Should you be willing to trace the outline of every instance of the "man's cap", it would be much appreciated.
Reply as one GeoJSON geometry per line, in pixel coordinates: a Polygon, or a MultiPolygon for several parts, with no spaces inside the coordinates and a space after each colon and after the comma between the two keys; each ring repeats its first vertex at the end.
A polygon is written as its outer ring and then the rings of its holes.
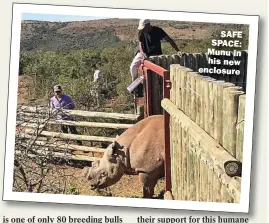
{"type": "Polygon", "coordinates": [[[142,30],[145,26],[145,25],[150,23],[150,20],[148,19],[141,19],[139,22],[138,30],[142,30]]]}
{"type": "Polygon", "coordinates": [[[54,92],[58,91],[62,91],[62,89],[61,85],[55,85],[54,88],[54,92]]]}

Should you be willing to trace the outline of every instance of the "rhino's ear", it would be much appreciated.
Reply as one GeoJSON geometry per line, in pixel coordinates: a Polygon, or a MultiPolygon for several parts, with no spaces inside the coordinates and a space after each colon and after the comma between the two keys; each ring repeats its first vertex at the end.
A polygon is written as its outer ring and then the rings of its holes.
{"type": "Polygon", "coordinates": [[[124,147],[115,140],[112,144],[112,148],[114,152],[114,153],[118,150],[120,150],[124,147]]]}

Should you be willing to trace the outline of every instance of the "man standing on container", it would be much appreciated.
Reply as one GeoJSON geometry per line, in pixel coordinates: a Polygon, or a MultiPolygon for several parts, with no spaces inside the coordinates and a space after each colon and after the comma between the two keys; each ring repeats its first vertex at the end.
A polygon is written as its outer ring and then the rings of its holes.
{"type": "MultiPolygon", "coordinates": [[[[75,108],[75,105],[71,97],[65,94],[63,94],[61,85],[55,85],[54,88],[54,94],[55,94],[50,100],[50,108],[53,109],[66,109],[71,110],[75,108]]],[[[61,125],[61,132],[64,133],[68,133],[68,127],[72,134],[79,134],[77,131],[75,126],[73,126],[61,125]]],[[[56,120],[62,120],[71,121],[73,120],[69,115],[65,114],[57,114],[56,120]]],[[[77,144],[82,146],[82,142],[79,140],[77,140],[77,144]]]]}
{"type": "MultiPolygon", "coordinates": [[[[180,56],[181,52],[177,46],[173,39],[161,28],[156,26],[152,26],[149,19],[141,19],[139,22],[138,30],[139,30],[138,38],[139,42],[139,50],[136,55],[131,64],[130,69],[132,77],[132,81],[134,81],[138,76],[138,69],[141,64],[141,60],[146,59],[147,59],[151,56],[153,56],[162,55],[161,40],[165,40],[170,43],[170,44],[176,51],[180,56]]],[[[139,91],[140,91],[144,88],[139,87],[139,91]]],[[[141,96],[141,92],[137,94],[139,95],[137,96],[141,96]]]]}

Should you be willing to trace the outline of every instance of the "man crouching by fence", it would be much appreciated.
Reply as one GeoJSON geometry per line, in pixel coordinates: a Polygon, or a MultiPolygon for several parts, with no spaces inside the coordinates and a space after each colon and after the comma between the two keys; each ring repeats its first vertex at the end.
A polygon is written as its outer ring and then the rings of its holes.
{"type": "MultiPolygon", "coordinates": [[[[54,88],[54,94],[55,94],[50,100],[50,108],[53,109],[68,109],[70,110],[75,108],[75,105],[71,97],[65,94],[63,94],[61,85],[55,85],[54,88]]],[[[77,131],[75,126],[73,126],[61,125],[61,132],[64,133],[68,133],[68,127],[72,134],[79,134],[77,131]]],[[[61,120],[72,121],[73,120],[70,116],[66,114],[62,114],[62,110],[60,115],[59,113],[56,118],[57,120],[61,120]]],[[[78,140],[77,139],[77,144],[80,145],[82,145],[82,141],[78,140]]]]}

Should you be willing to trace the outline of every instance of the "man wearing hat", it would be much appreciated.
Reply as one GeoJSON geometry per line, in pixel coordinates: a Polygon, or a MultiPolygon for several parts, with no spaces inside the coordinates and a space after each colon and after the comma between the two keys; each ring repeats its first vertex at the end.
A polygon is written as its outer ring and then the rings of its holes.
{"type": "MultiPolygon", "coordinates": [[[[55,109],[68,109],[70,110],[75,108],[75,105],[71,97],[65,94],[63,94],[61,85],[55,85],[54,88],[54,94],[55,94],[50,100],[50,108],[55,109]]],[[[68,133],[68,127],[72,134],[79,134],[77,131],[75,126],[71,126],[61,125],[61,132],[66,133],[68,133]]],[[[61,114],[57,114],[56,120],[71,120],[73,119],[68,115],[66,114],[62,114],[62,111],[61,114]]],[[[82,145],[82,142],[78,140],[77,143],[78,145],[82,145]]]]}
{"type": "Polygon", "coordinates": [[[130,69],[132,77],[132,81],[134,81],[138,76],[138,69],[141,63],[141,60],[149,58],[151,56],[162,55],[161,40],[165,40],[170,43],[171,46],[175,49],[178,54],[180,54],[179,48],[178,48],[176,44],[162,28],[156,26],[152,26],[149,19],[141,19],[139,22],[138,30],[139,30],[138,38],[139,42],[139,50],[136,55],[131,64],[130,69]]]}

